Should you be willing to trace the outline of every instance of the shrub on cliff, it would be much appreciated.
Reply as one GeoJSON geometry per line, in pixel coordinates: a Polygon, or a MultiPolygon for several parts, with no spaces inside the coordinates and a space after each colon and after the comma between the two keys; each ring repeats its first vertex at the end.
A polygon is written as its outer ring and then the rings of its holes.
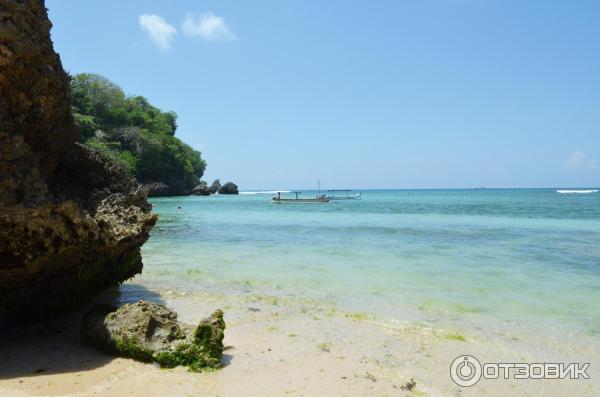
{"type": "Polygon", "coordinates": [[[147,99],[141,96],[127,97],[121,88],[109,80],[101,76],[92,74],[78,74],[71,79],[71,90],[74,120],[81,130],[81,135],[83,143],[120,163],[129,173],[143,183],[163,182],[169,186],[171,194],[182,194],[194,188],[203,174],[206,165],[200,153],[174,136],[177,126],[177,115],[173,112],[164,112],[150,104],[147,99]]]}

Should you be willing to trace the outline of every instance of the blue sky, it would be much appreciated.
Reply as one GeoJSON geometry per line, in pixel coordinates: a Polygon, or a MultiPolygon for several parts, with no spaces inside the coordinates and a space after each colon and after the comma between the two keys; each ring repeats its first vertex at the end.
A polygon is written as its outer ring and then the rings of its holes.
{"type": "Polygon", "coordinates": [[[421,1],[138,1],[106,1],[47,0],[54,43],[69,73],[91,72],[107,76],[130,94],[144,95],[161,108],[179,114],[177,136],[201,152],[208,163],[205,179],[233,180],[244,190],[315,187],[318,178],[324,188],[569,187],[600,186],[600,1],[425,0],[421,1]]]}

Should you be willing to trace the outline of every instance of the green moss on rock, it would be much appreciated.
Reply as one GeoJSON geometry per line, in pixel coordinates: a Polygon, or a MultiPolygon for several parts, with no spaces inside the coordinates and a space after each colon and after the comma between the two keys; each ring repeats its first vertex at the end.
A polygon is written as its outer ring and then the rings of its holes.
{"type": "Polygon", "coordinates": [[[217,310],[208,318],[201,320],[197,328],[177,322],[177,314],[162,305],[145,301],[140,301],[133,304],[127,304],[118,309],[102,306],[94,308],[85,314],[82,324],[82,337],[90,344],[110,354],[131,358],[145,362],[155,362],[162,367],[171,368],[178,366],[186,366],[193,371],[199,371],[220,367],[223,350],[223,343],[225,324],[222,310],[217,310]]]}
{"type": "Polygon", "coordinates": [[[121,355],[125,357],[129,357],[139,361],[145,362],[149,362],[153,361],[153,355],[152,351],[144,347],[137,342],[124,339],[115,341],[115,348],[117,352],[121,355]]]}

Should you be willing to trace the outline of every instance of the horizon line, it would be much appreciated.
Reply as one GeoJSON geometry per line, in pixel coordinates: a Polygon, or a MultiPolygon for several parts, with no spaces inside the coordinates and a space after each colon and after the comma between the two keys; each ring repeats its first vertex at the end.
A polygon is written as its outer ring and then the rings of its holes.
{"type": "MultiPolygon", "coordinates": [[[[371,190],[503,190],[526,189],[536,189],[541,190],[548,189],[600,189],[600,186],[579,186],[575,187],[571,186],[529,187],[483,187],[438,187],[416,188],[357,188],[347,187],[342,189],[347,190],[364,190],[362,191],[371,190]]],[[[264,191],[268,192],[275,191],[318,191],[319,189],[312,188],[296,188],[274,189],[270,188],[254,189],[240,189],[239,192],[247,192],[264,191]]],[[[339,190],[343,188],[321,188],[320,191],[334,190],[339,190]]]]}

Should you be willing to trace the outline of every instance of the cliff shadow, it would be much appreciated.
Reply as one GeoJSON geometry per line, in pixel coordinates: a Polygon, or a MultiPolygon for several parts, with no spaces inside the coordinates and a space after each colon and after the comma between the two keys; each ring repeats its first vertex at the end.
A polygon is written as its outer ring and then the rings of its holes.
{"type": "Polygon", "coordinates": [[[131,284],[125,284],[121,288],[105,291],[79,312],[48,320],[33,322],[14,321],[6,324],[0,335],[0,380],[72,372],[86,371],[106,365],[115,358],[86,345],[82,340],[80,334],[80,326],[83,315],[91,306],[102,303],[118,305],[144,299],[163,304],[159,295],[139,285],[131,284]]]}

